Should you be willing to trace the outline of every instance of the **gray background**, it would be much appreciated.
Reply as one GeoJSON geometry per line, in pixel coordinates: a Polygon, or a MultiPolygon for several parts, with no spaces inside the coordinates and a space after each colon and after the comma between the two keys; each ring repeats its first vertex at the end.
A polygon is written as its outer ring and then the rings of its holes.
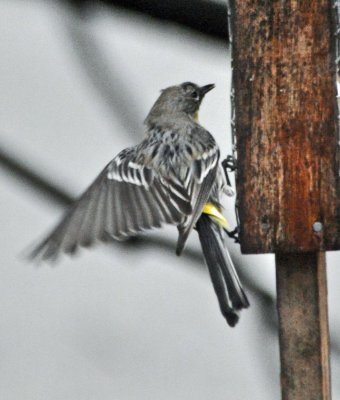
{"type": "MultiPolygon", "coordinates": [[[[64,257],[56,267],[45,265],[37,267],[25,261],[21,253],[47,232],[63,212],[63,208],[10,171],[0,168],[1,185],[0,200],[2,275],[0,283],[0,398],[9,400],[159,399],[267,400],[279,397],[279,370],[278,347],[272,310],[261,301],[260,290],[275,297],[275,276],[273,256],[241,256],[238,247],[229,240],[228,244],[248,283],[258,287],[248,291],[252,307],[242,313],[239,325],[234,330],[228,327],[220,314],[216,298],[201,256],[196,233],[192,235],[184,255],[178,259],[174,253],[176,230],[171,227],[152,233],[134,246],[121,244],[99,245],[92,251],[84,250],[74,259],[64,257]]],[[[202,84],[215,83],[217,88],[205,98],[200,115],[200,122],[215,135],[225,155],[231,152],[230,111],[230,53],[226,46],[178,27],[145,19],[141,16],[96,6],[95,2],[87,18],[81,19],[56,1],[2,1],[0,5],[0,148],[74,196],[81,193],[106,163],[121,149],[139,141],[143,133],[143,119],[162,88],[189,80],[202,84]]],[[[330,320],[333,349],[332,365],[334,398],[340,395],[339,368],[340,340],[338,336],[340,321],[338,310],[339,294],[339,253],[329,253],[328,257],[330,320]]],[[[233,200],[227,199],[225,205],[233,224],[233,200]]]]}

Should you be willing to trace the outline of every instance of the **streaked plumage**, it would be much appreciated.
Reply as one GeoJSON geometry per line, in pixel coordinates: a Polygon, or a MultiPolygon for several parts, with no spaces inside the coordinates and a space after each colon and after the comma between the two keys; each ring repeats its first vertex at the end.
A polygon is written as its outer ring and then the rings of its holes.
{"type": "Polygon", "coordinates": [[[43,259],[55,259],[62,252],[72,254],[81,246],[90,246],[97,240],[105,240],[109,237],[119,240],[123,240],[145,230],[158,227],[164,224],[172,224],[178,227],[179,235],[176,252],[180,255],[191,231],[197,226],[203,250],[222,311],[230,325],[234,326],[238,319],[236,311],[248,306],[248,302],[240,284],[228,252],[224,249],[223,242],[216,215],[201,217],[203,208],[208,201],[212,203],[210,210],[219,208],[219,194],[222,189],[219,162],[219,149],[212,135],[195,121],[195,115],[206,92],[212,89],[213,85],[200,87],[190,82],[164,89],[145,120],[146,132],[144,140],[139,144],[121,151],[103,170],[92,184],[67,212],[59,224],[38,247],[33,250],[32,257],[43,259]],[[206,230],[207,241],[203,242],[206,230]]]}

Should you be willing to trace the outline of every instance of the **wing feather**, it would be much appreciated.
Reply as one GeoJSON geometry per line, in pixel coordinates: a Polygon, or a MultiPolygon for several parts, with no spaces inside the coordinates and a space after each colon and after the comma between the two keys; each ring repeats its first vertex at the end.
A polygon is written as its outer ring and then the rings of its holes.
{"type": "Polygon", "coordinates": [[[88,247],[92,245],[95,239],[95,227],[97,214],[101,206],[100,199],[104,191],[104,186],[101,190],[94,190],[94,188],[90,191],[90,195],[87,201],[82,200],[84,209],[85,210],[79,209],[75,212],[75,215],[80,222],[80,226],[77,230],[78,223],[73,225],[70,222],[68,226],[69,231],[73,230],[72,234],[65,236],[69,243],[68,245],[73,246],[74,242],[78,242],[80,246],[84,247],[88,247]]]}
{"type": "Polygon", "coordinates": [[[115,204],[115,199],[114,182],[112,181],[107,183],[107,187],[106,210],[105,223],[104,228],[108,235],[114,237],[118,234],[117,221],[116,209],[115,204]]]}
{"type": "Polygon", "coordinates": [[[178,226],[179,234],[176,250],[176,254],[180,255],[184,248],[186,242],[190,233],[194,227],[202,212],[204,205],[208,200],[214,183],[216,178],[216,174],[218,166],[219,156],[219,150],[216,144],[198,156],[194,159],[191,170],[187,174],[184,181],[188,184],[186,188],[191,197],[193,206],[193,210],[190,216],[183,223],[178,226]]]}
{"type": "Polygon", "coordinates": [[[112,162],[108,164],[95,181],[64,215],[61,221],[51,233],[31,253],[29,257],[43,259],[54,259],[62,252],[72,254],[76,252],[79,247],[87,247],[92,245],[98,240],[104,240],[109,236],[119,240],[123,240],[145,230],[160,226],[165,223],[179,224],[183,218],[183,212],[187,215],[191,210],[187,204],[188,200],[185,191],[175,182],[170,184],[172,190],[169,190],[169,183],[164,184],[163,179],[157,172],[136,162],[135,157],[137,151],[133,148],[125,150],[116,157],[112,162]]]}

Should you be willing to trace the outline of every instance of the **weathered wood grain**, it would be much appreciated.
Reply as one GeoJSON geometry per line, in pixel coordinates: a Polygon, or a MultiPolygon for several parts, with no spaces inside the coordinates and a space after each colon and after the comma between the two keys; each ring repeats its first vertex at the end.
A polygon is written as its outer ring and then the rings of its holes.
{"type": "Polygon", "coordinates": [[[334,61],[335,39],[331,0],[279,0],[269,1],[231,0],[233,44],[233,82],[235,93],[235,103],[237,150],[237,174],[236,178],[240,223],[241,250],[246,253],[285,252],[307,252],[340,249],[339,222],[339,184],[338,113],[336,99],[336,66],[334,61]],[[312,226],[317,220],[323,224],[322,232],[314,232],[312,226]]]}
{"type": "Polygon", "coordinates": [[[297,254],[276,254],[277,283],[280,348],[282,400],[330,400],[329,342],[327,304],[327,289],[326,276],[325,253],[301,253],[297,254]]]}

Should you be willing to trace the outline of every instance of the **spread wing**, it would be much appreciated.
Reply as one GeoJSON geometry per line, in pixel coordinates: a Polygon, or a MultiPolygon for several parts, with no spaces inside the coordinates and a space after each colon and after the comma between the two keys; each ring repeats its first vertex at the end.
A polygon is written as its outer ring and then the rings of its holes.
{"type": "Polygon", "coordinates": [[[161,176],[156,170],[141,163],[137,160],[138,150],[136,146],[122,151],[104,169],[92,184],[65,214],[61,221],[43,241],[30,254],[30,258],[49,259],[56,259],[59,253],[63,252],[73,254],[80,246],[89,247],[97,240],[106,240],[109,236],[119,240],[123,240],[145,230],[160,226],[164,223],[173,224],[179,224],[184,217],[192,213],[191,199],[176,177],[161,176]]]}
{"type": "Polygon", "coordinates": [[[210,134],[202,129],[202,132],[209,136],[203,138],[199,135],[188,141],[179,136],[175,141],[173,136],[162,135],[162,140],[147,139],[137,146],[126,149],[119,153],[104,169],[92,184],[65,214],[61,221],[42,243],[37,246],[31,254],[31,258],[54,259],[62,252],[73,254],[81,246],[88,247],[98,240],[105,240],[109,237],[119,240],[123,240],[145,230],[161,226],[163,224],[176,224],[180,233],[177,250],[178,254],[182,250],[189,234],[194,226],[208,197],[215,179],[219,155],[218,149],[210,134]]]}

